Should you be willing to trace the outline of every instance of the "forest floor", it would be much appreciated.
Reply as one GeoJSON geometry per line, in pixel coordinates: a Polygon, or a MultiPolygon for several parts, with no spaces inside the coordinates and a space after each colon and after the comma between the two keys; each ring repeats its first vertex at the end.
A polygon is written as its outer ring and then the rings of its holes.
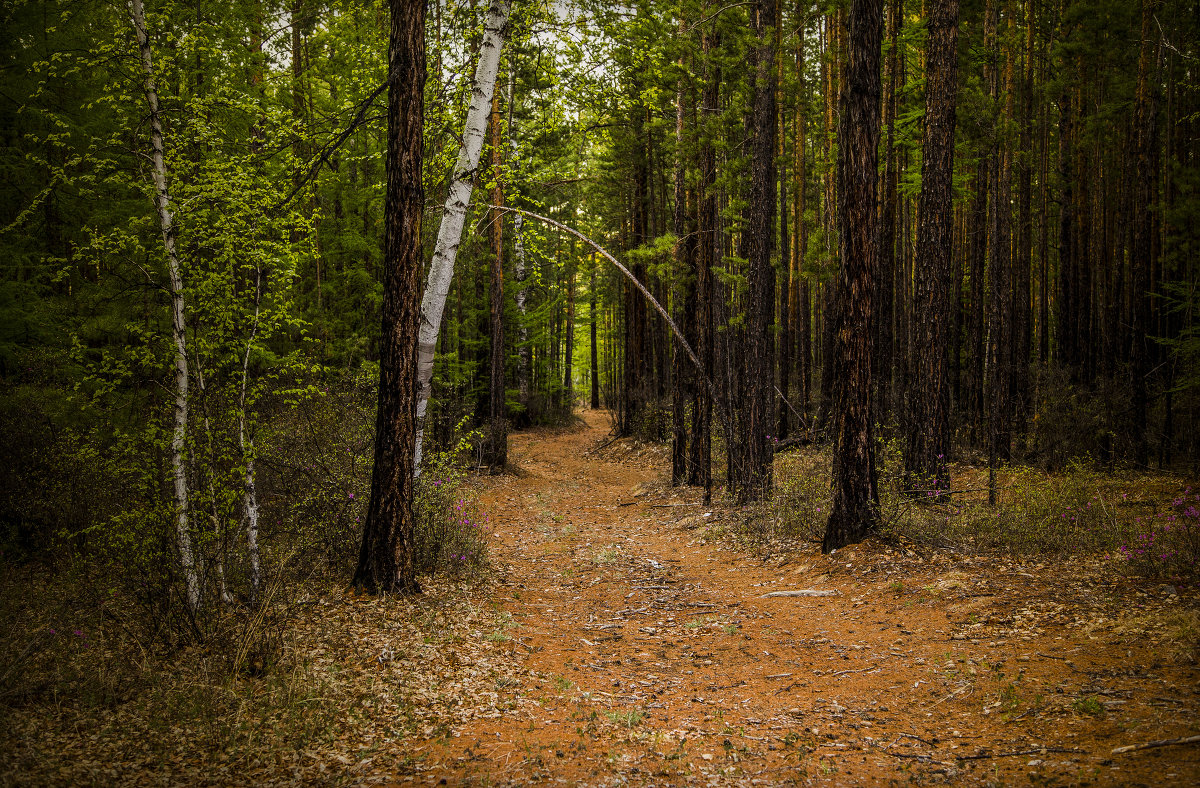
{"type": "Polygon", "coordinates": [[[506,692],[509,708],[415,747],[419,781],[488,785],[547,783],[603,785],[723,784],[869,784],[902,783],[1194,785],[1200,780],[1200,745],[1173,745],[1114,755],[1113,748],[1200,734],[1200,670],[1175,654],[1170,622],[1192,620],[1197,598],[1175,587],[1132,583],[1091,562],[1049,563],[945,554],[922,556],[876,543],[822,556],[815,546],[765,557],[708,537],[715,521],[736,513],[701,505],[698,490],[673,490],[665,483],[663,450],[622,443],[600,449],[609,427],[607,413],[584,410],[582,430],[512,434],[510,457],[516,473],[484,480],[479,495],[493,522],[492,556],[504,569],[494,600],[505,624],[502,642],[521,666],[506,692]],[[767,596],[804,589],[824,596],[767,596]]]}
{"type": "MultiPolygon", "coordinates": [[[[489,518],[491,577],[473,585],[430,579],[418,598],[361,598],[336,587],[298,599],[279,658],[262,670],[229,675],[204,648],[171,657],[170,672],[135,668],[140,658],[115,636],[80,628],[42,661],[0,711],[0,784],[299,784],[466,785],[856,785],[899,784],[1194,785],[1200,783],[1200,740],[1119,753],[1114,748],[1200,735],[1199,589],[1131,579],[1097,558],[1010,558],[876,540],[824,557],[814,544],[740,546],[730,535],[748,512],[726,505],[703,506],[698,490],[669,487],[665,448],[608,439],[608,414],[584,410],[581,424],[562,430],[539,429],[510,435],[510,472],[471,481],[489,518]],[[771,596],[788,591],[816,592],[817,596],[771,596]]],[[[31,572],[2,582],[14,598],[53,590],[31,572]]],[[[30,620],[23,629],[44,632],[49,624],[30,620]]]]}

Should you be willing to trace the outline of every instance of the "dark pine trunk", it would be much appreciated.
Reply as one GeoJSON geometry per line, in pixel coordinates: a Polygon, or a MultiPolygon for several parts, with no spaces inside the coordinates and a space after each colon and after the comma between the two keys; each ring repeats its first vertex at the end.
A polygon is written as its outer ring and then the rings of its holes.
{"type": "MultiPolygon", "coordinates": [[[[490,273],[490,307],[489,416],[485,446],[482,463],[493,468],[503,468],[507,463],[507,422],[505,390],[505,367],[503,309],[503,228],[501,211],[496,210],[491,220],[490,237],[492,255],[490,273]]],[[[500,177],[502,143],[500,129],[499,90],[493,96],[490,124],[492,157],[493,206],[499,209],[503,204],[503,194],[500,177]]]]}
{"type": "MultiPolygon", "coordinates": [[[[1010,389],[1013,352],[1011,314],[1012,295],[1011,278],[1011,178],[1007,153],[999,138],[998,131],[989,159],[989,178],[994,196],[989,207],[989,276],[990,291],[988,343],[989,454],[993,470],[996,462],[1009,460],[1011,453],[1011,402],[1010,389]]],[[[991,95],[998,114],[1004,96],[1011,96],[1011,53],[1007,54],[1002,76],[998,52],[992,47],[996,62],[988,70],[991,95]]],[[[999,0],[989,0],[987,29],[993,43],[998,38],[999,0]]]]}
{"type": "Polygon", "coordinates": [[[590,279],[590,407],[594,410],[600,408],[599,366],[598,362],[597,317],[596,262],[593,254],[593,262],[590,279]]]}
{"type": "Polygon", "coordinates": [[[412,511],[416,425],[417,343],[422,270],[421,223],[425,195],[422,181],[425,63],[425,0],[391,0],[384,251],[386,275],[382,311],[379,393],[371,490],[357,568],[352,582],[355,588],[372,593],[414,593],[420,590],[415,576],[412,511]]]}
{"type": "Polygon", "coordinates": [[[896,287],[896,259],[895,248],[898,189],[898,169],[896,159],[895,132],[899,62],[898,58],[900,25],[902,6],[901,0],[890,0],[888,11],[888,36],[891,46],[888,62],[888,85],[884,108],[887,142],[884,150],[885,154],[884,195],[882,199],[882,217],[880,225],[879,262],[873,355],[876,419],[881,422],[886,422],[891,406],[892,389],[891,385],[893,336],[893,308],[901,308],[903,287],[896,287]]]}
{"type": "Polygon", "coordinates": [[[776,18],[776,0],[758,0],[756,10],[757,51],[755,84],[752,109],[754,133],[747,229],[748,287],[745,377],[746,395],[744,406],[742,460],[737,470],[737,493],[741,501],[758,500],[768,495],[771,487],[773,450],[768,437],[773,425],[772,412],[774,374],[770,332],[774,309],[774,272],[771,262],[775,207],[775,137],[777,124],[776,79],[773,26],[776,18]]]}
{"type": "Polygon", "coordinates": [[[951,305],[950,294],[953,229],[952,219],[954,134],[956,117],[958,0],[933,4],[928,24],[927,84],[922,176],[916,244],[913,341],[914,372],[911,387],[911,415],[905,459],[906,485],[913,492],[949,489],[948,461],[950,452],[948,341],[951,305]]]}
{"type": "Polygon", "coordinates": [[[871,358],[874,280],[878,259],[878,215],[876,209],[877,147],[879,135],[880,73],[880,50],[882,30],[882,0],[853,0],[849,17],[849,53],[839,121],[838,180],[840,270],[837,280],[837,327],[834,333],[834,399],[831,422],[835,443],[832,475],[833,503],[822,546],[824,553],[861,540],[879,526],[879,509],[871,419],[871,358]]]}
{"type": "MultiPolygon", "coordinates": [[[[678,327],[690,326],[688,316],[695,311],[695,287],[696,277],[695,236],[688,232],[686,172],[683,145],[685,111],[685,80],[680,76],[677,86],[676,103],[674,194],[672,230],[677,239],[672,298],[673,317],[678,327]]],[[[688,482],[688,445],[687,410],[695,385],[695,375],[690,360],[677,342],[671,341],[671,371],[673,432],[672,455],[672,485],[682,485],[688,482]]],[[[686,33],[686,23],[680,20],[681,36],[686,33]]],[[[695,331],[689,331],[689,341],[695,343],[695,331]]]]}
{"type": "MultiPolygon", "coordinates": [[[[702,39],[702,57],[704,62],[705,80],[701,96],[701,114],[700,141],[697,165],[698,176],[697,197],[698,201],[697,232],[695,332],[697,354],[711,378],[714,374],[713,307],[714,290],[712,273],[718,250],[718,207],[716,177],[716,156],[711,119],[716,116],[719,93],[720,72],[712,53],[719,43],[713,34],[705,33],[702,39]]],[[[691,454],[689,484],[704,487],[706,503],[711,497],[711,423],[713,403],[707,386],[698,385],[694,388],[691,454]]]]}
{"type": "Polygon", "coordinates": [[[1142,0],[1141,48],[1139,62],[1135,116],[1135,196],[1131,256],[1131,344],[1130,354],[1133,379],[1133,434],[1135,462],[1143,468],[1149,463],[1149,447],[1147,438],[1148,382],[1152,360],[1148,337],[1150,327],[1150,294],[1154,261],[1154,231],[1153,208],[1157,200],[1157,174],[1154,159],[1157,136],[1156,112],[1151,72],[1155,59],[1153,0],[1142,0]]]}

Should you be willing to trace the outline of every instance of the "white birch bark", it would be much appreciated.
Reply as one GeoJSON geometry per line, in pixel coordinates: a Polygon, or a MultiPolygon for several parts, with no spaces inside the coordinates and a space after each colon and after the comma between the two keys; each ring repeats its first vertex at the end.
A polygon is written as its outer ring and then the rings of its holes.
{"type": "Polygon", "coordinates": [[[424,425],[432,384],[435,350],[447,296],[453,277],[455,261],[471,199],[473,178],[479,164],[489,112],[497,78],[501,52],[511,7],[511,0],[490,0],[489,8],[460,149],[442,218],[421,305],[421,320],[418,341],[418,376],[417,431],[414,461],[414,476],[420,476],[424,425]]]}
{"type": "Polygon", "coordinates": [[[258,538],[259,506],[257,499],[254,447],[253,438],[247,437],[246,424],[246,403],[249,369],[249,357],[259,328],[262,291],[262,269],[256,265],[255,308],[251,334],[246,343],[243,359],[238,415],[239,447],[245,462],[244,489],[244,512],[246,519],[247,550],[250,563],[250,606],[257,606],[261,584],[261,565],[258,538]]]}
{"type": "Polygon", "coordinates": [[[151,47],[146,29],[142,0],[132,0],[132,15],[145,76],[144,89],[150,113],[154,202],[159,218],[167,261],[171,290],[173,338],[175,345],[175,388],[174,421],[171,448],[174,490],[177,511],[176,532],[182,573],[185,581],[187,602],[193,614],[200,608],[200,584],[192,543],[189,519],[189,491],[184,457],[188,418],[188,386],[189,382],[183,286],[179,263],[175,248],[175,229],[167,183],[167,173],[156,83],[154,77],[151,47]]]}

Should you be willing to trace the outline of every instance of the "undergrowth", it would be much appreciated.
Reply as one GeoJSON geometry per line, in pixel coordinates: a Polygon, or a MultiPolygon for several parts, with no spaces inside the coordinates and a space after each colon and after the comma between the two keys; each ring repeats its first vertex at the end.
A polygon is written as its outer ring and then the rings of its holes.
{"type": "MultiPolygon", "coordinates": [[[[169,511],[122,509],[78,535],[68,531],[51,545],[0,545],[0,729],[12,724],[0,738],[0,749],[19,759],[22,735],[38,734],[17,726],[38,718],[52,727],[78,724],[103,736],[106,725],[144,724],[145,759],[160,759],[170,747],[153,744],[160,737],[192,730],[197,748],[210,750],[253,749],[262,738],[298,750],[334,734],[327,697],[340,672],[337,665],[316,668],[298,651],[296,627],[322,612],[317,606],[340,595],[352,573],[369,496],[373,401],[370,392],[353,385],[280,411],[261,431],[259,460],[265,580],[256,605],[248,603],[245,568],[230,560],[219,569],[229,585],[224,604],[214,592],[198,616],[186,612],[165,525],[171,522],[169,511]]],[[[472,437],[460,423],[451,447],[428,452],[414,502],[417,573],[462,586],[488,578],[487,519],[465,485],[472,437]]],[[[219,567],[204,566],[205,582],[215,589],[219,567]]],[[[435,579],[422,584],[446,592],[448,582],[435,579]]],[[[0,775],[14,764],[0,756],[0,775]]]]}
{"type": "MultiPolygon", "coordinates": [[[[1055,473],[1021,465],[1007,465],[997,470],[997,505],[989,506],[987,469],[953,465],[954,494],[916,500],[901,489],[902,467],[898,446],[885,444],[878,455],[881,533],[884,539],[916,545],[925,549],[944,548],[1016,555],[1107,554],[1114,570],[1141,577],[1195,581],[1200,575],[1200,492],[1169,475],[1130,472],[1110,473],[1078,461],[1055,473]]],[[[781,539],[821,542],[832,500],[829,484],[830,450],[811,448],[779,454],[775,461],[774,497],[750,510],[737,537],[752,544],[781,539]]]]}

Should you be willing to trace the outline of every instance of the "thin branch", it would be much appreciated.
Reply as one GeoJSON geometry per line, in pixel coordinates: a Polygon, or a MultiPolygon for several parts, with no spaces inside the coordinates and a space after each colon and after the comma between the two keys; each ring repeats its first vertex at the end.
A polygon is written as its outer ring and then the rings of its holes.
{"type": "Polygon", "coordinates": [[[718,395],[715,387],[707,371],[697,355],[665,308],[659,303],[641,281],[636,277],[608,251],[592,240],[578,231],[566,225],[544,216],[520,209],[504,206],[493,206],[493,210],[497,210],[521,214],[541,221],[570,234],[592,247],[618,269],[635,286],[662,317],[675,336],[679,345],[687,354],[704,382],[714,402],[722,405],[717,410],[727,445],[733,445],[733,434],[725,409],[727,405],[718,395]]]}

